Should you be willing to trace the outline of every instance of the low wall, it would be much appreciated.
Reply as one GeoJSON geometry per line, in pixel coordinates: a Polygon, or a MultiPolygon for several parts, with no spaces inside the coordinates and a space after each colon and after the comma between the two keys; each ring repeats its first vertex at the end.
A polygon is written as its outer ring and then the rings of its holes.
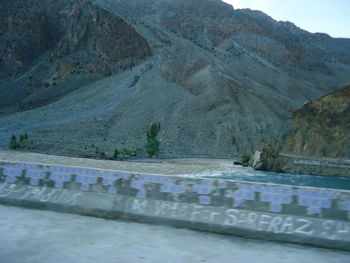
{"type": "Polygon", "coordinates": [[[0,162],[0,203],[83,214],[101,217],[128,219],[144,222],[163,223],[207,231],[251,237],[299,243],[350,250],[350,191],[244,182],[142,174],[137,174],[92,168],[43,165],[28,163],[0,162]]]}
{"type": "Polygon", "coordinates": [[[284,154],[280,154],[280,157],[284,163],[282,170],[287,173],[300,174],[322,175],[327,176],[350,177],[350,160],[335,159],[325,158],[309,158],[306,156],[299,156],[284,154]]]}

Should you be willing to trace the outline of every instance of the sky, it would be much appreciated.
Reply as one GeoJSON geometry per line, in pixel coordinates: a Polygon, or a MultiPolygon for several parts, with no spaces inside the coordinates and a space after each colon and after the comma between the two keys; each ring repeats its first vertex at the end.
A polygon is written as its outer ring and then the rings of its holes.
{"type": "Polygon", "coordinates": [[[319,32],[326,33],[333,37],[341,37],[350,38],[350,0],[222,0],[232,5],[233,5],[235,9],[242,8],[248,8],[262,11],[278,21],[289,21],[293,23],[297,26],[312,33],[319,32]]]}

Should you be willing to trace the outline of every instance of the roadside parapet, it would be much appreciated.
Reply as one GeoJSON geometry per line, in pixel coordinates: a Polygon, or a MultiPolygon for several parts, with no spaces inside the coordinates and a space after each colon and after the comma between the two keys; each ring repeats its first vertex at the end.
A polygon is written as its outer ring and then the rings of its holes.
{"type": "Polygon", "coordinates": [[[109,218],[119,218],[146,222],[167,224],[212,232],[299,243],[350,250],[350,191],[260,183],[226,180],[182,177],[122,172],[97,168],[65,166],[42,165],[33,163],[0,162],[0,203],[23,206],[109,218]]]}

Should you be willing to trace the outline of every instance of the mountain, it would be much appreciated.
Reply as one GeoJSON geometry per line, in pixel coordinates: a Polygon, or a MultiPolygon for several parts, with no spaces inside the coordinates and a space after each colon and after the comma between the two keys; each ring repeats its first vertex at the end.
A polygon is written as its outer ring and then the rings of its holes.
{"type": "MultiPolygon", "coordinates": [[[[312,34],[298,28],[290,23],[278,22],[258,11],[238,10],[218,0],[96,0],[91,4],[85,1],[34,1],[13,1],[26,3],[26,10],[38,10],[51,21],[63,21],[57,24],[63,34],[58,34],[49,49],[45,45],[39,50],[48,50],[30,58],[25,70],[17,69],[15,75],[6,76],[1,69],[2,84],[0,92],[17,99],[2,101],[0,121],[0,147],[7,147],[11,134],[28,133],[31,141],[28,149],[65,154],[90,156],[102,152],[108,156],[112,156],[115,148],[144,148],[147,130],[152,122],[160,122],[160,157],[185,156],[222,156],[229,157],[247,154],[261,148],[267,143],[279,143],[284,141],[291,129],[286,121],[292,117],[293,112],[304,104],[350,83],[350,39],[334,39],[324,34],[312,34]],[[65,60],[73,69],[61,84],[56,83],[56,89],[39,89],[40,85],[33,84],[34,94],[29,96],[23,91],[23,84],[13,85],[29,77],[28,72],[51,68],[55,65],[46,58],[46,54],[52,54],[53,62],[65,60]],[[111,60],[108,56],[123,35],[129,40],[121,43],[122,52],[111,53],[117,58],[111,60]],[[51,99],[28,108],[28,100],[34,96],[51,99]],[[98,52],[94,50],[95,37],[102,43],[98,52]],[[99,22],[102,18],[111,25],[108,31],[99,22]],[[95,19],[91,13],[101,15],[99,20],[95,19]],[[69,11],[56,12],[60,8],[69,11]],[[79,25],[71,31],[71,25],[79,25]],[[78,32],[89,32],[81,36],[78,32]],[[90,72],[91,67],[97,71],[90,72]]],[[[49,75],[41,73],[35,78],[46,83],[49,75]]],[[[17,10],[3,5],[0,10],[17,10]]],[[[41,33],[46,30],[37,28],[41,33]]],[[[35,36],[35,41],[42,41],[35,36]]],[[[5,28],[3,32],[11,32],[5,28]]]]}
{"type": "Polygon", "coordinates": [[[293,123],[294,131],[292,135],[288,137],[286,144],[283,150],[285,152],[300,155],[306,155],[339,158],[350,158],[350,86],[346,86],[336,91],[326,95],[312,102],[307,103],[293,114],[293,123]]]}
{"type": "Polygon", "coordinates": [[[147,42],[130,26],[126,22],[104,10],[84,1],[77,1],[73,2],[61,0],[57,1],[52,0],[44,1],[37,0],[21,1],[14,1],[4,0],[0,12],[0,52],[1,56],[0,67],[0,76],[2,84],[0,88],[3,99],[0,103],[0,107],[17,105],[20,110],[48,103],[74,89],[99,78],[119,72],[133,66],[136,62],[152,55],[147,42]]]}
{"type": "Polygon", "coordinates": [[[328,63],[350,64],[350,39],[334,39],[326,34],[312,34],[297,27],[289,22],[278,22],[262,12],[243,9],[234,10],[233,7],[219,0],[160,0],[156,1],[146,0],[132,0],[128,1],[122,0],[95,0],[121,14],[145,21],[150,21],[164,25],[167,29],[204,47],[224,54],[228,56],[239,56],[246,51],[251,52],[279,66],[287,66],[313,70],[326,70],[328,63]]]}

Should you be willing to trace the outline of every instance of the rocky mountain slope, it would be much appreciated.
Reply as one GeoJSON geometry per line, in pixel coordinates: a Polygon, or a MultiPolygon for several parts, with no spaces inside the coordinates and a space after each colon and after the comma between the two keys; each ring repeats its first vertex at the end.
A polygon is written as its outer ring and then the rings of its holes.
{"type": "Polygon", "coordinates": [[[133,28],[118,17],[85,1],[48,0],[48,1],[33,0],[27,1],[16,1],[4,0],[0,12],[0,75],[1,83],[0,90],[3,99],[0,103],[0,108],[17,105],[17,109],[23,109],[47,103],[84,84],[108,75],[114,74],[131,67],[137,62],[151,55],[148,44],[133,28]]]}
{"type": "Polygon", "coordinates": [[[293,114],[293,119],[294,133],[287,140],[283,151],[289,153],[301,155],[307,155],[350,159],[350,85],[322,97],[316,101],[307,103],[293,114]]]}
{"type": "MultiPolygon", "coordinates": [[[[277,22],[260,12],[248,10],[235,10],[230,6],[218,0],[114,0],[95,0],[98,6],[93,6],[83,1],[68,3],[76,7],[75,15],[68,19],[65,15],[63,31],[70,27],[70,21],[80,20],[88,11],[85,5],[109,19],[114,19],[109,32],[113,31],[115,25],[125,25],[128,30],[120,31],[122,36],[128,31],[136,42],[125,46],[129,51],[121,52],[132,56],[114,60],[96,55],[94,48],[94,38],[87,37],[82,43],[78,34],[87,22],[95,23],[93,19],[84,21],[78,29],[71,32],[62,45],[54,45],[51,50],[67,50],[63,58],[54,57],[54,61],[74,56],[80,64],[74,67],[75,73],[69,75],[86,81],[80,82],[68,77],[65,83],[71,87],[77,87],[64,93],[52,103],[15,113],[3,113],[0,117],[0,147],[7,147],[11,134],[28,132],[31,143],[28,148],[41,151],[77,155],[93,155],[97,152],[112,156],[115,148],[144,148],[147,130],[152,122],[160,122],[161,127],[160,136],[161,157],[184,156],[224,156],[229,157],[247,154],[261,148],[267,143],[282,142],[290,131],[286,121],[304,102],[313,100],[350,82],[349,39],[333,39],[323,34],[310,34],[288,23],[277,22]],[[89,72],[91,65],[96,65],[97,74],[89,72]],[[127,65],[128,69],[123,70],[123,66],[117,67],[118,61],[127,65]],[[88,77],[96,78],[100,79],[95,82],[89,81],[88,77]],[[69,52],[83,45],[83,50],[69,52]],[[121,17],[127,24],[120,21],[116,16],[121,17]]],[[[17,79],[34,69],[39,64],[49,65],[44,55],[37,58],[38,63],[29,64],[23,75],[18,73],[17,79]]],[[[105,33],[98,41],[109,40],[102,46],[108,55],[115,44],[110,44],[110,34],[105,33]]],[[[3,87],[12,81],[2,77],[3,87]]],[[[32,0],[44,6],[47,1],[32,0]]],[[[19,92],[12,92],[13,96],[18,96],[19,92]]]]}
{"type": "Polygon", "coordinates": [[[95,0],[99,3],[125,16],[143,20],[156,22],[165,26],[168,30],[193,41],[201,46],[228,56],[240,56],[248,51],[254,53],[280,67],[288,65],[290,70],[296,67],[311,70],[322,70],[327,73],[327,63],[335,63],[350,64],[350,39],[333,39],[326,34],[312,34],[297,27],[289,22],[278,22],[262,12],[245,9],[234,10],[233,7],[219,0],[160,0],[156,1],[152,0],[95,0]]]}

